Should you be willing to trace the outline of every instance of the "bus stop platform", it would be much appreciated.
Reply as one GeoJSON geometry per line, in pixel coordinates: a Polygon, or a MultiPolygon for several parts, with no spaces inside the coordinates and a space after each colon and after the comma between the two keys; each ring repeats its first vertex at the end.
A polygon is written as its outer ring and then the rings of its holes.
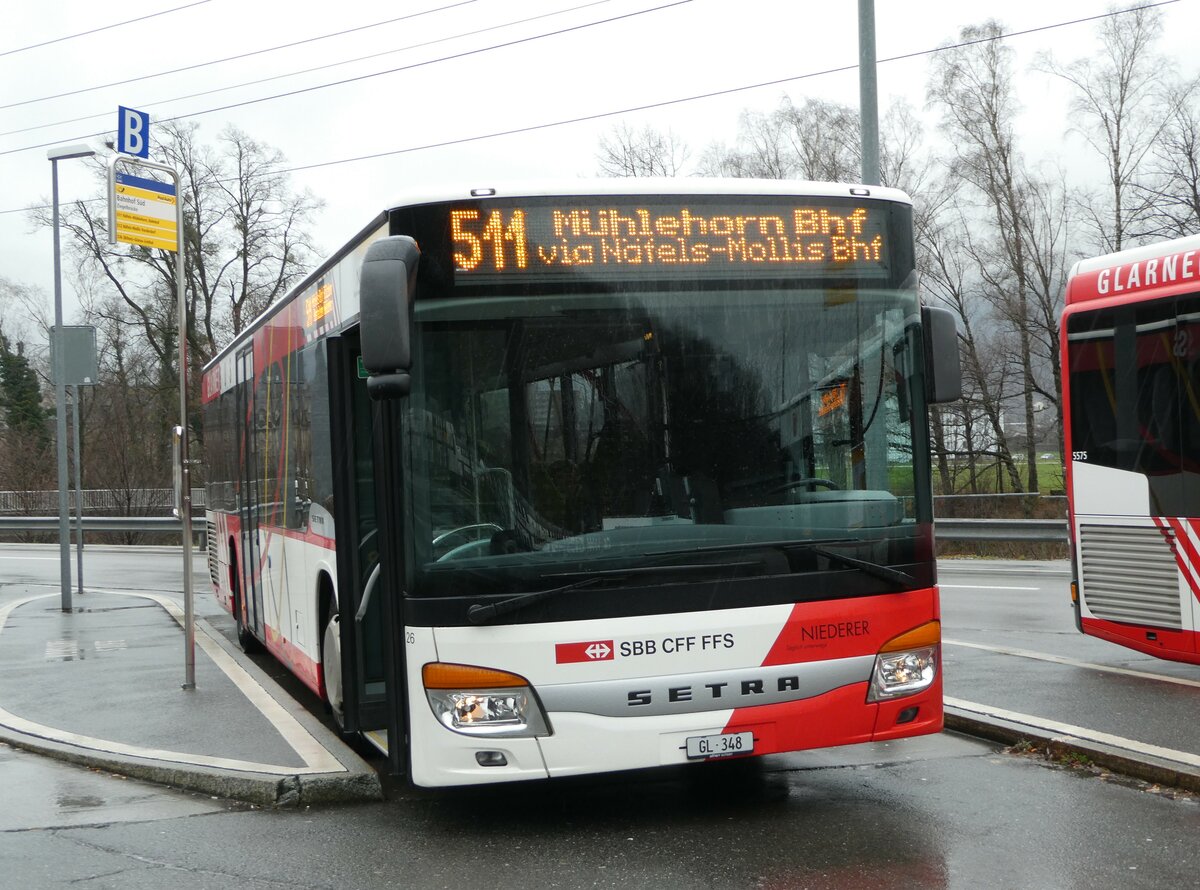
{"type": "Polygon", "coordinates": [[[118,774],[265,806],[287,806],[383,798],[379,775],[323,724],[283,692],[245,654],[201,617],[195,620],[195,688],[183,689],[186,677],[183,608],[175,599],[152,592],[90,590],[73,598],[71,611],[63,612],[59,593],[46,594],[43,586],[33,585],[21,591],[10,588],[0,608],[0,742],[118,774]]]}

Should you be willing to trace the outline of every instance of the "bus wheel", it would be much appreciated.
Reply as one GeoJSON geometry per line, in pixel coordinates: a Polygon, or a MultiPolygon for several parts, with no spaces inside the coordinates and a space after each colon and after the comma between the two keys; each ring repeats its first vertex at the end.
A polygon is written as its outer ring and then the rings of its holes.
{"type": "Polygon", "coordinates": [[[321,657],[322,677],[326,695],[333,719],[339,731],[344,729],[344,717],[340,641],[340,619],[335,609],[326,622],[322,638],[321,657]]]}

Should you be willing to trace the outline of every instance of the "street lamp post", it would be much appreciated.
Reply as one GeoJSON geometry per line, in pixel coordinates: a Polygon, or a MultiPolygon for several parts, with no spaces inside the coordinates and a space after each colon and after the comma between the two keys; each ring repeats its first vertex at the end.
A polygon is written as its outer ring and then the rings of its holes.
{"type": "Polygon", "coordinates": [[[65,353],[60,339],[63,326],[58,177],[58,160],[91,157],[96,152],[84,143],[53,148],[46,153],[52,167],[54,293],[55,322],[54,367],[56,426],[57,477],[59,488],[59,525],[61,592],[61,608],[65,613],[72,610],[69,528],[66,410],[65,353]]]}

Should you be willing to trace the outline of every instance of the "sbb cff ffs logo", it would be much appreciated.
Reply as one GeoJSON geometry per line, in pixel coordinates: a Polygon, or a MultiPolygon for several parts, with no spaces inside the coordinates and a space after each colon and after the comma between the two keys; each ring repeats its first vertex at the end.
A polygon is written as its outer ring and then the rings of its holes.
{"type": "Polygon", "coordinates": [[[602,641],[590,641],[556,644],[556,662],[560,664],[596,661],[614,660],[614,647],[612,639],[602,641]]]}

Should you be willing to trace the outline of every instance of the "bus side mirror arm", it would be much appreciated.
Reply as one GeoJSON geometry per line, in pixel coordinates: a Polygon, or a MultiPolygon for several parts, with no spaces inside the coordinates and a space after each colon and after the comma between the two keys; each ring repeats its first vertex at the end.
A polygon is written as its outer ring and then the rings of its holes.
{"type": "Polygon", "coordinates": [[[922,308],[922,320],[924,329],[926,390],[927,400],[931,405],[957,401],[962,396],[961,373],[955,316],[949,309],[927,306],[922,308]]]}
{"type": "Polygon", "coordinates": [[[393,236],[377,240],[368,247],[362,267],[360,281],[360,336],[363,365],[368,374],[367,389],[371,398],[378,400],[401,398],[409,394],[411,383],[411,332],[417,268],[420,252],[416,242],[408,236],[393,236]]]}

